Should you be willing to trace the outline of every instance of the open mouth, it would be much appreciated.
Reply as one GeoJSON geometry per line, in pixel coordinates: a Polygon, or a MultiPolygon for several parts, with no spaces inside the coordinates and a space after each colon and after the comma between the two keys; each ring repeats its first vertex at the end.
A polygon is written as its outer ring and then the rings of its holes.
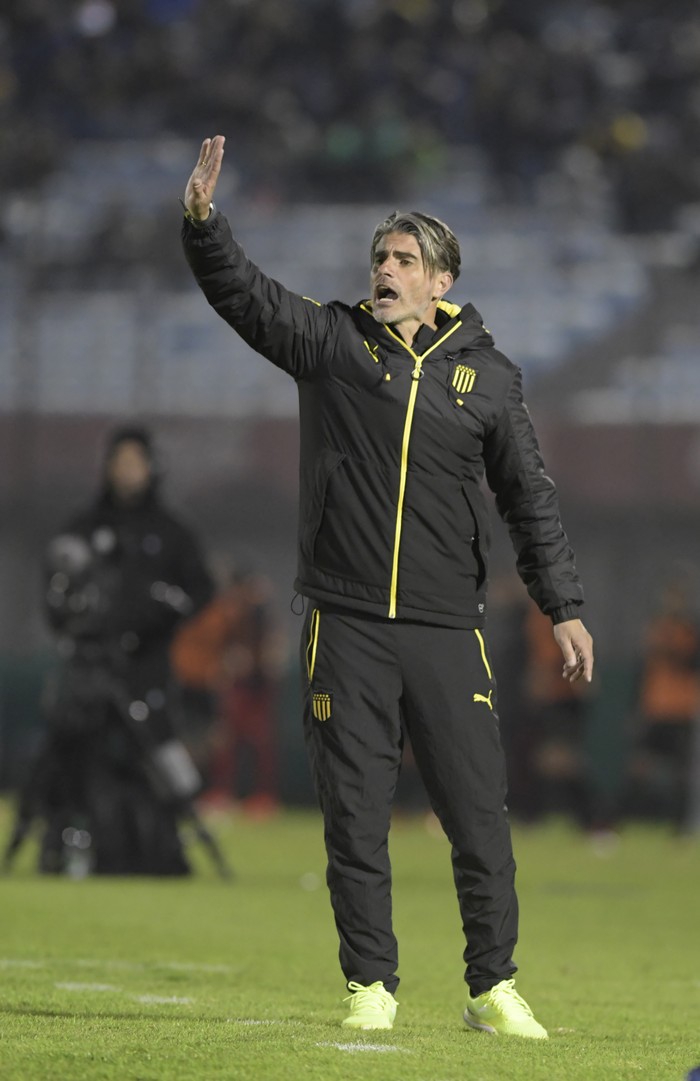
{"type": "Polygon", "coordinates": [[[388,306],[398,299],[398,294],[390,287],[386,285],[378,285],[375,289],[375,304],[381,307],[388,306]]]}

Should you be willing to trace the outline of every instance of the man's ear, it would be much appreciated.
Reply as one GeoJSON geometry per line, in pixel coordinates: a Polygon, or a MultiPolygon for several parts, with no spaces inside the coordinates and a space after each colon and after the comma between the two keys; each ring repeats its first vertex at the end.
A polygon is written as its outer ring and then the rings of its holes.
{"type": "Polygon", "coordinates": [[[454,280],[452,274],[448,271],[442,271],[437,277],[435,283],[433,300],[440,300],[449,290],[453,284],[454,280]]]}

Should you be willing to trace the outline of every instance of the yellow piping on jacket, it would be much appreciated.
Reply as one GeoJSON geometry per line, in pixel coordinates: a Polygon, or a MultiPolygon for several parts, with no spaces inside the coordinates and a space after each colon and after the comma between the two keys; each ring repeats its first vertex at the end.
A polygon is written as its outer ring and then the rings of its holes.
{"type": "Polygon", "coordinates": [[[479,642],[482,658],[489,680],[493,681],[492,671],[487,658],[485,642],[482,634],[479,629],[475,629],[475,634],[479,642]]]}
{"type": "Polygon", "coordinates": [[[306,650],[306,662],[308,681],[312,682],[314,673],[320,623],[320,610],[314,609],[311,616],[309,631],[309,639],[306,650]]]}

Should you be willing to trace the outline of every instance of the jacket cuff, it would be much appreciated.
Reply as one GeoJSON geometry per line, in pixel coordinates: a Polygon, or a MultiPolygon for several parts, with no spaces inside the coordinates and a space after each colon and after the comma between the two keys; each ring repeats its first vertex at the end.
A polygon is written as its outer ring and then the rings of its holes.
{"type": "Polygon", "coordinates": [[[583,609],[583,605],[573,603],[553,610],[549,614],[553,624],[556,625],[572,619],[580,619],[583,609]]]}
{"type": "Polygon", "coordinates": [[[211,224],[217,215],[217,209],[214,203],[210,201],[209,208],[209,213],[206,219],[197,219],[192,215],[185,205],[182,199],[178,199],[183,209],[184,219],[196,229],[201,229],[211,224]]]}

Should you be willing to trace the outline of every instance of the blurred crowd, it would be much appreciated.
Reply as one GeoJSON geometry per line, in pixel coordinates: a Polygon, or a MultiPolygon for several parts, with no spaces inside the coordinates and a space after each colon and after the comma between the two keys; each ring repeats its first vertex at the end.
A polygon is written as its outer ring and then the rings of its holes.
{"type": "Polygon", "coordinates": [[[700,192],[700,13],[696,0],[495,0],[6,0],[0,15],[0,182],[6,190],[42,182],[80,139],[151,139],[174,134],[193,139],[219,131],[226,133],[242,191],[261,199],[398,199],[418,181],[438,175],[449,154],[474,147],[486,156],[495,189],[511,199],[529,195],[544,177],[609,188],[618,228],[632,232],[667,228],[680,204],[698,199],[700,192]]]}
{"type": "Polygon", "coordinates": [[[226,810],[236,806],[255,816],[265,816],[278,808],[281,790],[279,709],[281,684],[288,661],[288,644],[275,614],[272,581],[259,569],[234,564],[221,572],[216,596],[195,616],[184,624],[174,639],[171,652],[174,675],[181,688],[182,711],[189,746],[204,779],[203,801],[207,807],[226,810]]]}
{"type": "Polygon", "coordinates": [[[664,821],[679,836],[700,829],[700,627],[698,567],[680,562],[669,566],[659,584],[639,633],[635,662],[628,674],[623,695],[613,696],[609,671],[604,661],[592,688],[569,684],[561,678],[561,657],[552,636],[550,623],[511,578],[494,584],[498,606],[495,656],[500,670],[499,703],[502,735],[509,767],[509,807],[517,819],[532,823],[563,815],[585,832],[610,835],[628,820],[664,821]],[[609,694],[615,701],[614,710],[602,709],[609,694]]]}

